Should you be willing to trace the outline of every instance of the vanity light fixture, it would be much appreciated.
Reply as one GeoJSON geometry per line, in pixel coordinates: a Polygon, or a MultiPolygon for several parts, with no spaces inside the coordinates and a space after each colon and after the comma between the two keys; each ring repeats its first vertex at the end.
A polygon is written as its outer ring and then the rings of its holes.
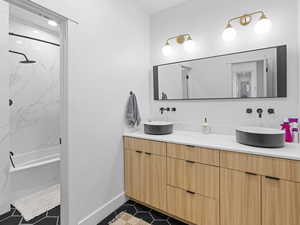
{"type": "Polygon", "coordinates": [[[182,44],[185,50],[190,53],[194,51],[195,49],[195,43],[192,39],[190,34],[180,34],[182,35],[175,36],[168,39],[167,40],[165,45],[162,49],[163,54],[166,56],[171,56],[173,52],[172,46],[170,45],[170,41],[172,40],[176,40],[177,44],[182,44]]]}
{"type": "Polygon", "coordinates": [[[232,26],[232,22],[238,20],[240,24],[240,25],[245,26],[249,25],[252,21],[253,20],[253,16],[256,15],[260,14],[260,17],[258,21],[255,26],[255,32],[258,34],[262,34],[266,33],[270,30],[272,26],[272,22],[271,21],[266,15],[264,12],[265,11],[258,11],[251,13],[247,14],[237,17],[233,18],[229,20],[223,33],[223,39],[226,41],[231,41],[235,39],[237,33],[235,29],[232,26]]]}

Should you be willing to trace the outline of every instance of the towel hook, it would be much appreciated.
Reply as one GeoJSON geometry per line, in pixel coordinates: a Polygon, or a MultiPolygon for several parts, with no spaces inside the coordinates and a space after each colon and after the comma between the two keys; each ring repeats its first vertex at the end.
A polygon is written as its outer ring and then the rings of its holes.
{"type": "Polygon", "coordinates": [[[133,95],[133,93],[134,92],[130,91],[130,95],[133,95]]]}

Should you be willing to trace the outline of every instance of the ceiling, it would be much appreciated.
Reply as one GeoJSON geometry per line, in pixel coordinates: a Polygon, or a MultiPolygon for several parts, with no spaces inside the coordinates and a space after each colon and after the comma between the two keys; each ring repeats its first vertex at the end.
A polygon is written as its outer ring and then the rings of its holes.
{"type": "Polygon", "coordinates": [[[191,0],[136,0],[145,11],[150,14],[154,14],[160,11],[168,8],[173,7],[180,4],[190,1],[191,0]]]}

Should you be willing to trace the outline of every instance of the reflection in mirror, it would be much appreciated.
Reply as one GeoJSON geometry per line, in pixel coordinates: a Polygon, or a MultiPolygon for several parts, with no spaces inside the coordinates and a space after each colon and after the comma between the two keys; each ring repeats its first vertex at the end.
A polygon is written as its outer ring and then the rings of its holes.
{"type": "Polygon", "coordinates": [[[205,99],[220,99],[243,98],[267,98],[286,97],[286,46],[275,47],[212,57],[161,65],[154,67],[154,94],[155,100],[174,100],[205,99]]]}

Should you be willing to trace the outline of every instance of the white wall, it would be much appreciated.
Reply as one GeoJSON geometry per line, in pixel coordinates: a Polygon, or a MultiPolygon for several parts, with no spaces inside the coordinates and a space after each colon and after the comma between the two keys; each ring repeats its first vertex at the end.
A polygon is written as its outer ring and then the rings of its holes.
{"type": "MultiPolygon", "coordinates": [[[[177,107],[177,112],[169,114],[168,119],[177,122],[177,127],[198,130],[205,116],[208,117],[209,122],[213,127],[214,131],[224,133],[232,133],[235,127],[241,125],[256,125],[261,124],[272,127],[278,127],[282,119],[285,117],[296,115],[298,110],[298,84],[297,31],[295,24],[297,20],[297,0],[292,0],[287,3],[283,1],[263,0],[241,1],[232,0],[222,1],[217,0],[205,1],[193,0],[185,4],[154,14],[151,18],[151,57],[153,65],[201,57],[209,56],[273,46],[287,44],[288,48],[288,98],[281,99],[261,100],[221,100],[181,102],[161,102],[153,101],[152,108],[152,115],[153,119],[161,119],[159,108],[163,106],[177,107]],[[272,31],[269,34],[261,36],[255,34],[253,24],[246,27],[242,27],[236,23],[233,24],[239,33],[236,40],[226,44],[222,39],[222,33],[228,19],[250,12],[261,9],[265,10],[266,14],[270,17],[273,23],[272,31]],[[198,48],[194,54],[189,55],[184,52],[181,46],[176,47],[175,54],[172,58],[167,58],[161,54],[161,48],[164,44],[167,38],[182,33],[191,33],[193,39],[197,42],[198,48]],[[265,111],[270,107],[274,107],[276,111],[276,115],[271,116],[265,115],[262,124],[257,117],[256,113],[250,116],[245,113],[247,107],[257,108],[262,106],[265,111]]],[[[258,18],[254,18],[255,22],[258,18]]]]}
{"type": "Polygon", "coordinates": [[[9,109],[8,105],[9,93],[9,76],[8,51],[7,47],[9,43],[8,41],[9,21],[9,8],[7,2],[0,1],[0,56],[1,60],[0,61],[0,114],[0,174],[0,215],[7,211],[9,208],[9,203],[7,198],[8,194],[9,186],[8,178],[9,164],[9,140],[8,136],[9,128],[9,109]]]}
{"type": "Polygon", "coordinates": [[[148,89],[149,49],[149,18],[130,0],[93,0],[79,1],[57,0],[48,1],[42,0],[33,1],[66,16],[70,17],[79,21],[79,25],[69,22],[69,51],[68,104],[69,109],[68,118],[68,147],[68,175],[69,221],[68,225],[75,225],[82,220],[81,224],[96,224],[115,207],[123,201],[123,169],[122,136],[124,124],[124,114],[125,106],[130,90],[135,92],[139,100],[142,117],[147,118],[149,103],[148,89]]]}

